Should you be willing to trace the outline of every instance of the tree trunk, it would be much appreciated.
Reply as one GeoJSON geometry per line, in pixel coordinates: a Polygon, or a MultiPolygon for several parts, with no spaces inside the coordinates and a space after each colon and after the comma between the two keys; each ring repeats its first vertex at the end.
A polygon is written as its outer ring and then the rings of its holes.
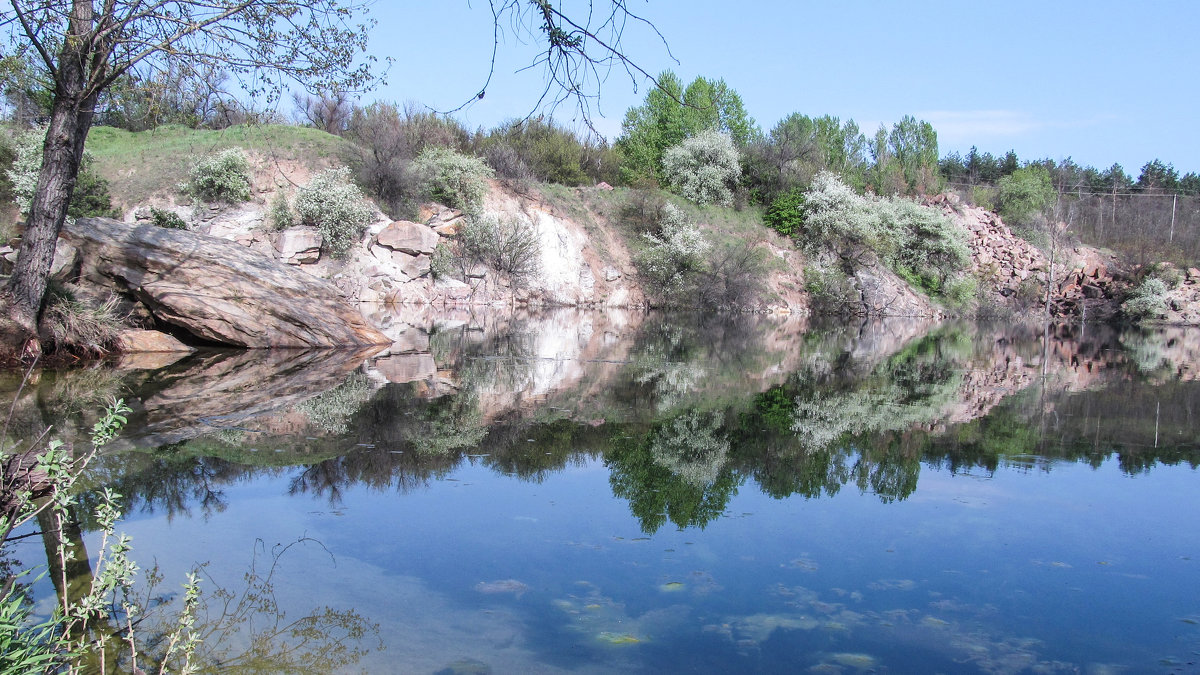
{"type": "Polygon", "coordinates": [[[7,316],[15,323],[23,345],[6,345],[19,348],[22,356],[28,358],[40,355],[41,347],[38,341],[38,320],[54,255],[57,238],[64,221],[82,159],[85,141],[92,122],[97,97],[86,93],[87,77],[84,58],[77,41],[68,39],[59,58],[59,68],[50,122],[43,148],[43,161],[25,230],[19,246],[17,259],[4,301],[8,303],[7,316]]]}

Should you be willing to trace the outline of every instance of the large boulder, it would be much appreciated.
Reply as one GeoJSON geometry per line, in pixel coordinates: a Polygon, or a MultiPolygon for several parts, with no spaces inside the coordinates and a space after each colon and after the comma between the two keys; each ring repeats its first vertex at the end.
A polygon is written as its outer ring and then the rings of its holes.
{"type": "Polygon", "coordinates": [[[407,221],[395,221],[379,232],[375,241],[378,245],[413,256],[424,255],[432,255],[438,243],[439,235],[433,230],[427,226],[407,221]]]}
{"type": "Polygon", "coordinates": [[[158,320],[180,327],[199,338],[222,344],[253,348],[278,347],[331,347],[391,344],[389,340],[339,297],[339,291],[330,283],[227,240],[182,230],[171,230],[148,225],[131,225],[103,218],[85,218],[64,226],[62,236],[84,254],[80,274],[85,282],[111,286],[141,300],[158,320]]]}

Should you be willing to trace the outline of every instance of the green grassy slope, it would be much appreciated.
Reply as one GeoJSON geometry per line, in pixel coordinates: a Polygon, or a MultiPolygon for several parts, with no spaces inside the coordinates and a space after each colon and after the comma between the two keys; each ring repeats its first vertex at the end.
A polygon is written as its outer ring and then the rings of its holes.
{"type": "Polygon", "coordinates": [[[110,181],[110,192],[115,203],[127,208],[154,195],[174,191],[177,184],[185,180],[193,159],[236,145],[263,158],[305,163],[317,168],[344,161],[352,146],[348,141],[316,129],[287,125],[237,126],[222,130],[198,130],[169,124],[154,130],[134,133],[110,127],[95,127],[89,134],[87,145],[99,174],[110,181]]]}

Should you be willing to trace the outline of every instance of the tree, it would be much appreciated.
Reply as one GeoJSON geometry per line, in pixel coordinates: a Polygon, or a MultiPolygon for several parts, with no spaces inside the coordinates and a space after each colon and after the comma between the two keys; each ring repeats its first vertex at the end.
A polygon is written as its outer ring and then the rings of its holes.
{"type": "Polygon", "coordinates": [[[316,95],[298,93],[293,93],[293,103],[296,109],[297,120],[302,123],[324,131],[333,135],[342,135],[348,128],[354,108],[349,92],[342,90],[316,93],[316,95]]]}
{"type": "Polygon", "coordinates": [[[739,95],[722,80],[710,80],[699,76],[685,89],[677,75],[668,70],[659,75],[656,88],[648,93],[644,104],[627,111],[616,145],[626,159],[622,171],[626,180],[650,179],[666,182],[662,170],[662,158],[666,149],[677,145],[685,139],[708,129],[728,134],[738,149],[743,148],[760,134],[753,119],[747,116],[739,95]]]}
{"type": "Polygon", "coordinates": [[[1033,164],[1002,178],[999,183],[999,193],[1000,211],[1003,216],[1017,222],[1027,224],[1037,216],[1045,216],[1047,210],[1054,202],[1057,194],[1049,170],[1044,166],[1033,164]]]}
{"type": "Polygon", "coordinates": [[[18,52],[35,54],[42,79],[54,93],[40,174],[14,271],[4,297],[8,318],[16,324],[6,342],[23,342],[23,354],[38,355],[37,323],[57,240],[82,161],[84,146],[100,97],[121,78],[132,75],[147,77],[180,62],[196,67],[220,65],[242,79],[248,94],[277,98],[286,80],[296,80],[318,89],[356,89],[372,82],[371,59],[356,62],[356,54],[366,49],[369,22],[355,24],[365,13],[365,5],[355,0],[227,0],[109,0],[98,6],[91,0],[12,0],[12,9],[0,12],[0,25],[7,26],[18,52]]]}
{"type": "Polygon", "coordinates": [[[1172,192],[1178,188],[1178,171],[1170,164],[1164,164],[1160,159],[1155,159],[1143,166],[1137,181],[1137,187],[1142,190],[1149,191],[1172,192]]]}
{"type": "Polygon", "coordinates": [[[936,187],[938,155],[938,144],[936,132],[931,124],[908,115],[894,125],[888,137],[888,144],[909,192],[925,193],[936,187]]]}

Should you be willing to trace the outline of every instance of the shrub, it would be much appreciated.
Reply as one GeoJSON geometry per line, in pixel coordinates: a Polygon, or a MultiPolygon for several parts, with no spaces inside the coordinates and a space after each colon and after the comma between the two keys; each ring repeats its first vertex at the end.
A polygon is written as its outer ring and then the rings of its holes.
{"type": "Polygon", "coordinates": [[[353,417],[374,394],[374,390],[368,377],[360,372],[353,372],[341,384],[296,405],[294,410],[303,413],[311,424],[329,433],[337,435],[346,434],[350,429],[350,423],[353,417]]]}
{"type": "Polygon", "coordinates": [[[432,198],[449,206],[473,213],[478,211],[488,190],[487,180],[495,174],[481,159],[464,155],[448,148],[438,147],[428,147],[413,162],[413,169],[422,181],[432,198]]]}
{"type": "Polygon", "coordinates": [[[895,272],[932,295],[942,295],[948,284],[956,279],[967,266],[970,260],[966,232],[937,211],[904,197],[883,198],[858,195],[830,172],[817,174],[809,191],[805,194],[799,235],[803,245],[810,254],[831,253],[838,255],[846,264],[856,264],[861,254],[870,251],[895,272]]]}
{"type": "MultiPolygon", "coordinates": [[[[12,198],[22,213],[29,213],[41,166],[45,129],[34,129],[17,134],[13,142],[13,160],[6,173],[11,189],[12,198]]],[[[85,152],[68,207],[67,215],[72,218],[89,217],[119,217],[119,212],[112,206],[108,181],[97,174],[92,168],[93,161],[90,153],[85,152]]]]}
{"type": "Polygon", "coordinates": [[[649,449],[654,462],[666,469],[689,485],[704,486],[715,482],[725,464],[730,448],[730,442],[721,432],[724,421],[718,413],[702,413],[698,411],[690,411],[660,426],[654,434],[649,449]]]}
{"type": "Polygon", "coordinates": [[[658,234],[646,232],[642,236],[646,247],[635,256],[635,263],[640,274],[650,282],[649,287],[656,289],[662,300],[672,304],[677,303],[695,285],[697,274],[704,270],[711,245],[704,235],[675,205],[669,203],[664,206],[658,234]]]}
{"type": "Polygon", "coordinates": [[[805,200],[803,191],[793,188],[773,200],[764,214],[763,218],[766,224],[785,236],[792,236],[800,233],[804,224],[803,211],[805,200]]]}
{"type": "Polygon", "coordinates": [[[377,102],[353,112],[346,135],[357,145],[358,159],[353,163],[357,182],[370,192],[385,211],[394,218],[408,211],[414,211],[422,189],[420,180],[413,170],[412,161],[426,148],[437,146],[465,148],[469,135],[456,120],[425,111],[412,103],[402,108],[393,103],[377,102]]]}
{"type": "Polygon", "coordinates": [[[494,129],[481,141],[484,156],[499,175],[512,179],[533,179],[570,186],[577,186],[603,181],[613,182],[616,178],[618,161],[614,151],[603,142],[596,143],[588,139],[582,139],[573,131],[553,121],[539,118],[510,121],[494,129]]]}
{"type": "Polygon", "coordinates": [[[456,264],[457,258],[452,249],[443,242],[439,242],[436,247],[431,257],[430,266],[430,270],[435,278],[452,278],[456,270],[456,264]]]}
{"type": "Polygon", "coordinates": [[[1043,212],[1055,199],[1056,193],[1050,173],[1045,167],[1035,165],[1022,168],[1000,179],[998,201],[1000,212],[1004,217],[1020,223],[1027,223],[1043,212]]]}
{"type": "Polygon", "coordinates": [[[722,248],[718,254],[713,256],[707,270],[700,276],[698,288],[698,301],[701,306],[707,308],[731,309],[748,307],[755,302],[763,289],[763,280],[767,271],[764,250],[749,243],[740,241],[722,248]]]}
{"type": "Polygon", "coordinates": [[[731,187],[740,174],[739,154],[729,135],[709,130],[701,132],[664,152],[662,161],[665,178],[682,197],[701,205],[713,203],[725,206],[732,206],[733,194],[731,187]]]}
{"type": "Polygon", "coordinates": [[[52,287],[48,293],[49,297],[43,313],[42,325],[49,334],[56,349],[94,356],[105,354],[113,349],[123,322],[116,312],[118,301],[114,295],[101,305],[97,306],[78,300],[68,291],[59,287],[52,287]]]}
{"type": "Polygon", "coordinates": [[[292,212],[290,204],[286,194],[280,190],[272,200],[270,205],[268,217],[273,229],[278,230],[283,230],[292,227],[295,223],[295,217],[292,212]]]}
{"type": "Polygon", "coordinates": [[[16,134],[13,140],[15,156],[12,165],[7,172],[8,178],[12,186],[13,199],[22,213],[29,213],[42,162],[42,149],[46,133],[46,129],[33,129],[16,134]]]}
{"type": "Polygon", "coordinates": [[[464,262],[469,265],[482,263],[495,270],[505,273],[515,282],[524,282],[536,276],[540,269],[540,244],[538,233],[530,223],[519,219],[499,219],[489,216],[470,218],[459,232],[458,238],[464,262]]]}
{"type": "Polygon", "coordinates": [[[809,295],[810,305],[815,312],[834,315],[856,312],[859,304],[859,294],[855,286],[844,272],[838,269],[815,265],[805,267],[805,289],[809,295]]]}
{"type": "Polygon", "coordinates": [[[242,148],[229,148],[218,153],[201,159],[194,164],[190,172],[187,192],[204,201],[211,202],[238,203],[249,200],[251,195],[250,170],[249,160],[242,148]]]}
{"type": "Polygon", "coordinates": [[[1135,322],[1156,319],[1162,316],[1166,310],[1166,296],[1169,290],[1166,283],[1160,279],[1153,277],[1147,277],[1132,292],[1129,297],[1121,306],[1122,313],[1129,319],[1135,322]]]}
{"type": "Polygon", "coordinates": [[[151,207],[151,220],[156,226],[168,229],[172,229],[187,230],[187,224],[178,214],[173,211],[151,207]]]}
{"type": "Polygon", "coordinates": [[[327,170],[313,177],[309,184],[295,197],[295,211],[301,223],[315,227],[320,231],[332,254],[336,257],[344,256],[373,218],[374,213],[364,198],[361,190],[349,180],[350,170],[345,167],[327,170]]]}

